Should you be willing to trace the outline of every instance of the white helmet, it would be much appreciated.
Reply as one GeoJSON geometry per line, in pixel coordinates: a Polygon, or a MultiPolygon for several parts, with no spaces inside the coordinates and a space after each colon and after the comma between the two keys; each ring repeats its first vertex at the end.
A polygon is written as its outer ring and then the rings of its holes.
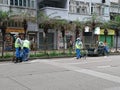
{"type": "Polygon", "coordinates": [[[77,38],[77,40],[82,40],[79,38],[77,38]]]}

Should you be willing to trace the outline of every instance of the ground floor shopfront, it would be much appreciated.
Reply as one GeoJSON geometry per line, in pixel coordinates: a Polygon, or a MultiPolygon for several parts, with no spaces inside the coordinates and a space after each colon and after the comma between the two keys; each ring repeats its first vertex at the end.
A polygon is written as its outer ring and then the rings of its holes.
{"type": "Polygon", "coordinates": [[[104,34],[104,29],[102,29],[100,30],[99,41],[101,41],[105,42],[105,37],[106,39],[106,41],[109,47],[113,47],[115,43],[114,44],[115,31],[116,30],[108,29],[108,35],[106,36],[104,34]]]}
{"type": "Polygon", "coordinates": [[[75,37],[74,32],[70,31],[66,31],[65,33],[65,37],[63,39],[62,34],[60,30],[49,29],[47,34],[46,35],[46,36],[44,39],[43,29],[40,29],[39,31],[38,40],[39,44],[38,48],[40,49],[44,49],[42,50],[47,49],[49,50],[54,49],[59,49],[57,50],[62,49],[66,48],[65,49],[69,48],[69,41],[72,41],[73,45],[75,41],[75,37]],[[46,42],[45,43],[45,38],[46,38],[46,42]]]}
{"type": "Polygon", "coordinates": [[[22,28],[13,28],[9,27],[6,29],[5,38],[5,42],[4,40],[5,44],[4,42],[5,46],[5,50],[10,51],[8,50],[13,50],[14,49],[15,35],[16,34],[20,34],[21,39],[24,39],[24,29],[22,28]]]}
{"type": "MultiPolygon", "coordinates": [[[[60,49],[65,49],[63,48],[68,49],[69,47],[69,43],[71,40],[73,47],[74,48],[75,39],[76,35],[75,37],[75,32],[73,31],[67,31],[65,32],[65,36],[63,39],[62,34],[60,30],[49,29],[47,34],[46,35],[46,44],[44,40],[43,29],[39,29],[38,31],[28,31],[27,34],[28,38],[31,42],[31,50],[42,50],[46,49],[50,50],[55,49],[59,50],[60,49]],[[64,42],[65,40],[65,44],[64,42]]],[[[18,28],[20,29],[10,28],[9,28],[6,30],[5,43],[5,50],[12,50],[14,46],[14,42],[13,44],[14,40],[13,35],[17,33],[21,34],[21,37],[24,37],[24,29],[20,28],[22,29],[18,28]]],[[[114,30],[108,30],[108,34],[106,40],[109,46],[112,47],[114,46],[114,40],[115,34],[114,30]]],[[[103,33],[105,31],[101,29],[100,34],[101,35],[95,36],[97,40],[95,41],[103,41],[103,42],[105,41],[105,37],[103,33]]],[[[85,41],[86,41],[86,42],[89,41],[88,43],[91,43],[92,38],[89,37],[91,36],[83,36],[81,33],[80,35],[81,39],[83,40],[83,39],[85,40],[83,43],[84,44],[85,41]],[[91,40],[88,40],[89,38],[91,40]]]]}
{"type": "MultiPolygon", "coordinates": [[[[6,48],[3,48],[7,51],[14,50],[15,34],[19,34],[21,39],[24,40],[25,36],[25,32],[23,28],[10,28],[12,27],[6,29],[5,37],[4,46],[6,48]]],[[[27,36],[31,43],[31,50],[35,50],[37,47],[37,32],[32,31],[28,31],[27,34],[27,36]]],[[[1,36],[2,36],[2,35],[1,34],[1,36]]],[[[1,41],[2,43],[2,40],[1,41]]]]}

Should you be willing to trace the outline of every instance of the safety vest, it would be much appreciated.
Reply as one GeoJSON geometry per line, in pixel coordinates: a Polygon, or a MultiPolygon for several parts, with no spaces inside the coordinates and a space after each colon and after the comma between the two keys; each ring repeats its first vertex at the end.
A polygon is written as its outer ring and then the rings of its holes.
{"type": "Polygon", "coordinates": [[[24,40],[23,43],[23,47],[30,48],[30,42],[28,40],[24,40]]]}
{"type": "Polygon", "coordinates": [[[15,48],[21,47],[21,43],[20,38],[17,38],[15,42],[15,48]]]}
{"type": "Polygon", "coordinates": [[[80,49],[84,46],[82,46],[82,42],[78,42],[78,40],[75,45],[76,49],[80,49]]]}

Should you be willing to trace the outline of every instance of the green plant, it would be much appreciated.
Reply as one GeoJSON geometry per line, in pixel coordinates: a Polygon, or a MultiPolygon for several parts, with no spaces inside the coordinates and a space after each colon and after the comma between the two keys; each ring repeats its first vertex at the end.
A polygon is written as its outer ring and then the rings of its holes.
{"type": "Polygon", "coordinates": [[[49,56],[58,56],[58,53],[55,51],[51,51],[53,52],[49,53],[49,56]]]}

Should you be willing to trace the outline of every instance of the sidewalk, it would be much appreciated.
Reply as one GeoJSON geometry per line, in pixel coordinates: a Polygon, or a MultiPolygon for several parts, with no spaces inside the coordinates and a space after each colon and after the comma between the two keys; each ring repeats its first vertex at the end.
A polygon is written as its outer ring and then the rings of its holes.
{"type": "MultiPolygon", "coordinates": [[[[34,57],[30,57],[30,60],[36,59],[40,58],[38,59],[43,59],[56,58],[62,58],[71,57],[75,57],[75,55],[73,54],[68,56],[69,51],[68,53],[67,49],[65,52],[67,52],[67,53],[59,56],[53,55],[51,57],[50,52],[54,54],[54,53],[59,52],[57,53],[61,53],[64,51],[62,50],[54,50],[48,51],[47,50],[48,56],[47,54],[45,55],[44,56],[45,51],[43,50],[39,50],[41,51],[30,51],[30,54],[34,55],[32,56],[34,57]],[[40,56],[40,55],[37,54],[44,54],[40,56]],[[35,55],[39,55],[37,56],[35,58],[35,55]]],[[[4,54],[5,58],[0,58],[0,62],[3,61],[12,61],[13,59],[13,57],[15,53],[15,51],[5,51],[4,54]]],[[[111,48],[110,50],[110,54],[108,55],[120,55],[120,48],[117,49],[118,52],[116,52],[115,48],[111,48]]],[[[72,53],[75,53],[73,50],[72,53]]],[[[1,53],[0,51],[0,55],[1,57],[1,53]]]]}

